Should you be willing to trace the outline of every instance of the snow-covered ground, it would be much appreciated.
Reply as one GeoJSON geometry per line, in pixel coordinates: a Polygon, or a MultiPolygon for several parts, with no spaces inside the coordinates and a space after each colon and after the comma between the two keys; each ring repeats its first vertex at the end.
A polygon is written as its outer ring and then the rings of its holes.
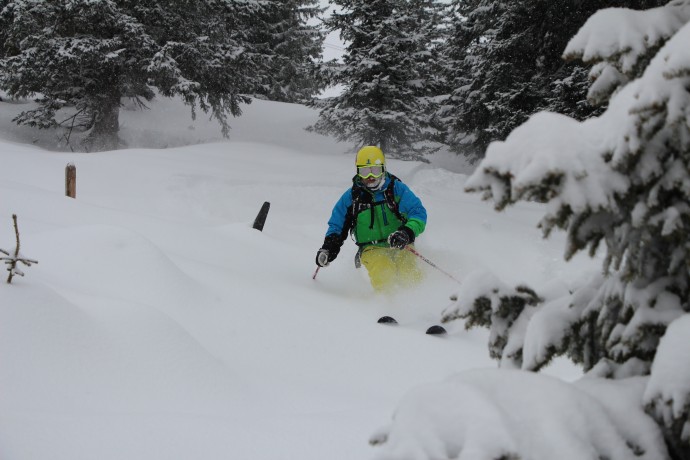
{"type": "MultiPolygon", "coordinates": [[[[15,250],[12,214],[18,215],[22,254],[40,263],[24,269],[26,276],[0,286],[0,458],[4,460],[153,460],[158,459],[347,460],[377,457],[385,447],[370,447],[369,440],[385,440],[393,411],[412,394],[435,393],[423,401],[451,409],[456,401],[437,398],[451,382],[498,385],[487,350],[487,333],[450,322],[446,338],[425,335],[458,288],[454,281],[420,261],[428,276],[422,285],[387,298],[373,294],[363,269],[354,268],[355,244],[348,242],[336,261],[313,278],[315,253],[322,243],[332,205],[347,187],[354,172],[352,147],[302,130],[317,119],[315,111],[296,105],[254,101],[232,125],[231,140],[221,140],[217,125],[201,116],[194,123],[180,102],[157,100],[148,112],[122,110],[122,134],[130,149],[92,154],[55,151],[54,135],[13,126],[9,120],[25,105],[0,101],[0,249],[15,250]],[[64,197],[65,166],[72,162],[77,168],[77,198],[64,197]],[[255,217],[265,200],[272,204],[263,233],[251,228],[255,217]],[[378,325],[375,320],[386,313],[401,321],[398,327],[378,325]]],[[[460,280],[475,270],[490,270],[508,284],[523,282],[539,287],[555,282],[570,284],[585,271],[598,270],[601,261],[582,258],[563,263],[563,234],[544,241],[535,225],[543,213],[538,204],[521,204],[501,214],[462,189],[469,169],[460,159],[439,155],[428,164],[390,160],[389,169],[414,189],[428,208],[430,222],[415,246],[420,253],[460,280]]],[[[544,371],[555,377],[542,386],[531,375],[515,377],[513,389],[536,396],[546,390],[560,402],[561,381],[577,379],[580,370],[560,361],[544,371]]],[[[401,404],[400,415],[412,432],[426,422],[415,419],[414,404],[401,404]]],[[[479,398],[469,398],[478,405],[464,410],[491,411],[479,398]]],[[[551,406],[551,417],[566,416],[551,406]]],[[[568,407],[592,404],[578,399],[568,407]]]]}

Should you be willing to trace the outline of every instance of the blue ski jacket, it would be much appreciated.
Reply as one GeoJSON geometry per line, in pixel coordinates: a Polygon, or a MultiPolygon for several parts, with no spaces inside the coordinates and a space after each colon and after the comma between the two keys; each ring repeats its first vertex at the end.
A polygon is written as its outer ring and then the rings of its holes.
{"type": "Polygon", "coordinates": [[[347,237],[346,233],[351,227],[356,243],[361,246],[372,244],[387,247],[386,238],[403,225],[411,229],[416,237],[424,231],[427,219],[427,213],[421,201],[412,191],[409,187],[400,180],[386,173],[385,181],[381,189],[373,192],[364,186],[357,176],[353,179],[353,187],[345,191],[334,207],[329,221],[326,236],[337,235],[343,240],[347,237]],[[385,192],[393,181],[393,194],[398,213],[403,220],[398,218],[387,202],[385,192]],[[369,204],[363,209],[353,210],[353,196],[357,193],[364,195],[369,204]],[[353,218],[353,223],[347,220],[353,218]]]}

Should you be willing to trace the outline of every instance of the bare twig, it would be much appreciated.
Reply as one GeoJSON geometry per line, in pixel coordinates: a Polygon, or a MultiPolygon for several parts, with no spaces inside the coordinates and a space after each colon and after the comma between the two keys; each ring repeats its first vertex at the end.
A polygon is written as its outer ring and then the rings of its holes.
{"type": "Polygon", "coordinates": [[[8,251],[0,249],[0,251],[8,257],[0,257],[0,260],[4,261],[8,266],[9,275],[7,279],[7,283],[10,283],[15,275],[20,276],[24,276],[24,273],[16,266],[20,262],[27,266],[31,266],[31,264],[37,264],[38,261],[22,257],[20,257],[20,241],[17,220],[17,216],[14,214],[12,215],[16,240],[16,247],[12,257],[8,251]]]}
{"type": "MultiPolygon", "coordinates": [[[[84,112],[84,109],[79,110],[73,115],[58,123],[61,127],[66,125],[68,121],[71,121],[70,125],[67,129],[67,133],[63,135],[64,140],[67,146],[69,146],[72,151],[74,151],[70,143],[71,136],[74,129],[75,129],[75,125],[78,117],[84,112]]],[[[83,125],[79,125],[80,127],[83,125]]]]}
{"type": "Polygon", "coordinates": [[[16,244],[15,254],[15,258],[18,257],[20,250],[20,243],[18,227],[16,214],[12,215],[14,230],[15,230],[16,244]]]}

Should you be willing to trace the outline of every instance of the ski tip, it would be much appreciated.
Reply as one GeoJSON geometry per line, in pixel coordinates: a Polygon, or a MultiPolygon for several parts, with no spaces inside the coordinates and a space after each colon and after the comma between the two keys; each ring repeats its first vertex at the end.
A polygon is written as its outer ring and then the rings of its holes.
{"type": "Polygon", "coordinates": [[[443,335],[447,333],[446,329],[443,327],[439,325],[436,325],[429,327],[426,332],[426,334],[433,335],[443,335]]]}
{"type": "Polygon", "coordinates": [[[377,323],[382,324],[397,324],[397,321],[393,318],[389,316],[384,316],[380,318],[379,318],[377,322],[377,323]]]}

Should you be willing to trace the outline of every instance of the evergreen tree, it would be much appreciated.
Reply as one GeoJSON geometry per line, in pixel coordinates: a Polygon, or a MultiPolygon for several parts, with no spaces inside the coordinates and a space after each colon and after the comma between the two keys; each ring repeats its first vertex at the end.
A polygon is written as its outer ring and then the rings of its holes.
{"type": "Polygon", "coordinates": [[[342,40],[348,44],[343,58],[344,65],[326,67],[324,77],[328,85],[342,85],[346,88],[341,94],[317,105],[321,109],[319,121],[311,128],[315,131],[335,136],[339,141],[352,141],[359,145],[379,145],[386,153],[403,157],[418,157],[422,151],[418,143],[429,136],[425,131],[431,127],[429,104],[430,91],[425,73],[425,66],[434,61],[433,40],[436,36],[440,5],[436,0],[330,0],[341,9],[324,22],[329,31],[340,30],[342,40]]]}
{"type": "Polygon", "coordinates": [[[306,102],[323,89],[315,75],[317,63],[321,56],[325,35],[317,23],[309,24],[322,15],[325,8],[318,8],[318,0],[271,0],[264,10],[262,22],[266,23],[266,27],[254,27],[251,41],[267,57],[264,61],[265,69],[255,94],[259,97],[281,102],[306,102]]]}
{"type": "MultiPolygon", "coordinates": [[[[593,256],[603,247],[604,271],[581,281],[559,296],[542,298],[534,294],[532,305],[524,301],[523,290],[485,285],[481,297],[470,300],[479,290],[472,284],[472,293],[460,293],[461,302],[446,311],[446,319],[467,318],[492,328],[492,336],[503,337],[493,344],[492,354],[506,364],[536,371],[556,355],[566,355],[592,373],[613,378],[652,375],[642,402],[661,426],[674,459],[690,459],[690,397],[685,380],[681,386],[666,374],[655,375],[655,365],[668,327],[687,318],[690,311],[690,244],[687,237],[690,226],[690,103],[690,0],[674,0],[665,6],[642,11],[614,8],[598,11],[568,44],[564,54],[593,66],[594,85],[597,95],[611,94],[605,113],[581,122],[559,114],[541,112],[513,131],[504,142],[491,143],[485,158],[466,184],[470,191],[483,191],[500,209],[522,200],[546,202],[545,215],[539,224],[547,235],[557,227],[567,231],[566,259],[585,249],[593,256]]],[[[687,375],[690,367],[687,360],[677,363],[681,375],[687,375]]],[[[660,357],[668,368],[669,357],[660,357]]]]}
{"type": "Polygon", "coordinates": [[[664,4],[665,0],[608,0],[604,2],[593,0],[504,0],[452,0],[453,23],[443,55],[448,91],[446,102],[439,111],[439,117],[446,122],[448,129],[446,141],[455,151],[466,156],[472,161],[483,157],[485,149],[492,140],[504,140],[509,132],[539,110],[557,111],[581,120],[600,112],[586,102],[588,83],[586,70],[576,62],[566,63],[561,58],[567,42],[594,11],[607,6],[627,6],[642,8],[664,4]]]}
{"type": "Polygon", "coordinates": [[[259,54],[254,52],[247,40],[248,28],[261,9],[261,2],[235,2],[224,0],[202,2],[142,0],[76,0],[66,1],[3,0],[0,15],[0,26],[3,50],[0,56],[0,87],[13,97],[38,96],[39,108],[19,114],[17,123],[46,128],[66,123],[89,130],[86,149],[109,149],[118,147],[119,109],[122,97],[131,97],[143,102],[153,99],[156,89],[164,96],[180,95],[191,108],[193,117],[197,108],[209,113],[220,122],[224,136],[229,132],[228,115],[237,116],[241,113],[240,104],[250,102],[244,94],[252,94],[258,71],[259,54]],[[65,120],[64,108],[72,111],[71,116],[65,120]]]}

